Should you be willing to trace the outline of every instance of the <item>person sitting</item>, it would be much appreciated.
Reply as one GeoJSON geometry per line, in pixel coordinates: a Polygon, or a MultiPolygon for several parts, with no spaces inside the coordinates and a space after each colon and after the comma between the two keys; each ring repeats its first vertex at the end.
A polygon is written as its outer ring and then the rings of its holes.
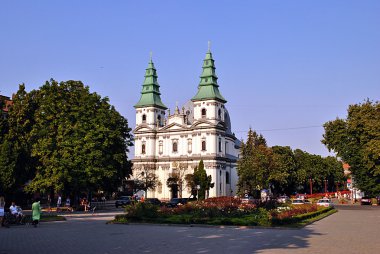
{"type": "Polygon", "coordinates": [[[17,206],[16,206],[15,202],[12,202],[11,206],[9,208],[12,215],[15,216],[16,220],[17,223],[21,221],[23,215],[21,209],[17,206]]]}

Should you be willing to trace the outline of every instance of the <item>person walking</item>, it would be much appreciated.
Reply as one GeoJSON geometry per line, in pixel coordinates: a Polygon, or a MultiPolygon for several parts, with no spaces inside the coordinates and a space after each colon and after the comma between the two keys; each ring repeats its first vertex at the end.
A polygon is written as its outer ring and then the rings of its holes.
{"type": "Polygon", "coordinates": [[[32,205],[32,225],[35,227],[37,227],[38,222],[39,223],[41,212],[41,210],[40,201],[38,197],[32,205]]]}
{"type": "Polygon", "coordinates": [[[60,194],[59,193],[57,200],[57,214],[60,210],[60,209],[62,202],[62,198],[60,194]]]}

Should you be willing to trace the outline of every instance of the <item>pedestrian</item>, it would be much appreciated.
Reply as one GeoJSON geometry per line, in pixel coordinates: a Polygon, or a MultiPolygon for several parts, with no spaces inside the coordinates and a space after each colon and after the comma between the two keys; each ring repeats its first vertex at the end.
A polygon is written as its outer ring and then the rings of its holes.
{"type": "Polygon", "coordinates": [[[62,203],[62,200],[61,195],[58,195],[57,204],[57,213],[58,211],[58,210],[60,207],[62,203]]]}
{"type": "Polygon", "coordinates": [[[71,201],[69,197],[69,195],[66,199],[65,207],[66,205],[66,207],[70,207],[71,203],[71,201]]]}
{"type": "Polygon", "coordinates": [[[32,225],[35,227],[37,227],[38,222],[39,223],[41,212],[41,210],[40,201],[38,197],[32,205],[32,225]]]}

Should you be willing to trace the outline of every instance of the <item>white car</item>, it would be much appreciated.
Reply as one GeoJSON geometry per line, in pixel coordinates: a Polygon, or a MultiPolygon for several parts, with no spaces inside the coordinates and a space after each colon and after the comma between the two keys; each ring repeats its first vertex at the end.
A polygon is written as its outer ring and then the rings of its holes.
{"type": "Polygon", "coordinates": [[[319,199],[317,203],[318,206],[330,207],[334,207],[334,205],[331,200],[332,199],[328,199],[324,198],[325,199],[319,199]]]}
{"type": "Polygon", "coordinates": [[[280,203],[286,203],[291,200],[290,199],[288,196],[284,195],[283,196],[279,196],[277,199],[277,202],[280,203]]]}
{"type": "Polygon", "coordinates": [[[305,204],[304,200],[300,199],[295,199],[293,200],[292,201],[292,205],[301,205],[305,204]]]}

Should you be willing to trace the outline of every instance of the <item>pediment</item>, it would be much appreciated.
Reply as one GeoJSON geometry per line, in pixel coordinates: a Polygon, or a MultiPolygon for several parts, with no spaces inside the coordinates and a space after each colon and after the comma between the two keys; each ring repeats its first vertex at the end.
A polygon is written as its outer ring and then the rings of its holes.
{"type": "Polygon", "coordinates": [[[172,123],[170,124],[165,126],[158,131],[176,130],[181,130],[188,129],[187,126],[176,123],[172,123]]]}
{"type": "Polygon", "coordinates": [[[138,132],[151,131],[154,129],[152,128],[147,125],[140,125],[136,127],[133,131],[134,132],[138,132]]]}
{"type": "Polygon", "coordinates": [[[205,120],[200,120],[195,122],[194,122],[191,127],[192,128],[207,127],[215,127],[216,125],[209,121],[205,120]]]}

